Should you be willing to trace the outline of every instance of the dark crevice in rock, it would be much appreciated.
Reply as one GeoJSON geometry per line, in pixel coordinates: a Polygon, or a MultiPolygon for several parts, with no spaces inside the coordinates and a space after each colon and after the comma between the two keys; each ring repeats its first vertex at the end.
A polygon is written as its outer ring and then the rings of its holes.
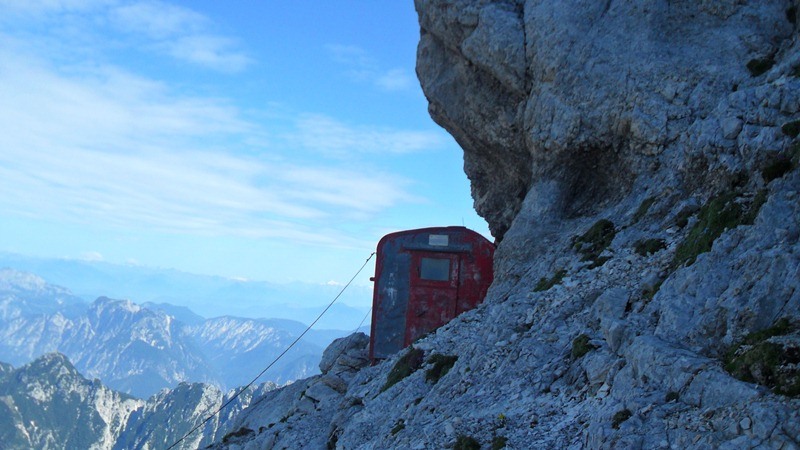
{"type": "Polygon", "coordinates": [[[550,169],[544,172],[552,173],[562,187],[561,192],[560,204],[565,218],[573,218],[593,215],[612,203],[620,200],[628,194],[634,179],[634,175],[625,161],[620,151],[611,146],[602,145],[586,146],[562,154],[550,165],[550,169]]]}

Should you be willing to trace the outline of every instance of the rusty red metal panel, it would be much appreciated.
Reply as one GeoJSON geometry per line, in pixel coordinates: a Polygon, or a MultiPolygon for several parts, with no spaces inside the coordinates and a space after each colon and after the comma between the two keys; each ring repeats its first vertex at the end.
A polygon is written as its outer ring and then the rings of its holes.
{"type": "Polygon", "coordinates": [[[494,245],[479,234],[464,227],[439,227],[404,231],[387,235],[378,243],[370,343],[370,357],[374,360],[388,357],[462,313],[473,308],[482,302],[493,279],[493,259],[494,245]]]}

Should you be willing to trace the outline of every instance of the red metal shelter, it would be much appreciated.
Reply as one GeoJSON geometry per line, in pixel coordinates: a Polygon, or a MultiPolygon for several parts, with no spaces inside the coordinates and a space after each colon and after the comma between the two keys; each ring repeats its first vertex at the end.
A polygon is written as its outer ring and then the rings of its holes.
{"type": "Polygon", "coordinates": [[[481,235],[464,227],[435,227],[397,232],[385,236],[378,242],[370,341],[370,356],[372,360],[386,358],[411,344],[417,339],[445,324],[463,312],[472,309],[482,302],[493,279],[493,261],[494,245],[481,235]]]}

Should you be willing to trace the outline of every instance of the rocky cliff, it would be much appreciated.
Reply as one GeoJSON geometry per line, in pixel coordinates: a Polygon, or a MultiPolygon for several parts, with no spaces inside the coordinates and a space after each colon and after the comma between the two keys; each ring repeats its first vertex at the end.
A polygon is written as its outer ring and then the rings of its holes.
{"type": "Polygon", "coordinates": [[[305,380],[301,388],[272,392],[270,415],[255,407],[245,411],[233,429],[250,430],[217,448],[297,448],[306,444],[321,448],[799,448],[800,444],[800,52],[797,0],[648,0],[635,2],[576,0],[416,0],[421,28],[417,72],[433,116],[462,146],[476,208],[500,242],[496,253],[495,281],[483,306],[458,318],[390,360],[348,375],[320,401],[302,402],[325,384],[321,377],[305,380]]]}
{"type": "Polygon", "coordinates": [[[197,383],[182,383],[170,390],[165,389],[147,400],[141,400],[107,388],[98,379],[90,380],[84,378],[63,354],[49,353],[17,369],[0,362],[0,448],[5,450],[28,449],[71,449],[120,450],[166,448],[176,441],[175,449],[190,449],[222,439],[227,432],[230,420],[254,399],[275,388],[274,383],[266,383],[245,389],[233,399],[234,392],[225,393],[213,386],[197,383]],[[231,404],[212,420],[203,422],[210,413],[229,400],[231,404]],[[197,425],[198,430],[181,442],[177,441],[197,425]]]}

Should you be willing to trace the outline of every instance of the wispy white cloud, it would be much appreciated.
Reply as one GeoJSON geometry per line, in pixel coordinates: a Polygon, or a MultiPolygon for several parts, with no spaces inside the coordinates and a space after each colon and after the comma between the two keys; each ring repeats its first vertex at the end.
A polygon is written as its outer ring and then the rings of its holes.
{"type": "Polygon", "coordinates": [[[88,251],[80,255],[80,259],[84,261],[91,261],[95,262],[99,261],[103,261],[104,259],[103,255],[99,252],[95,251],[88,251]]]}
{"type": "Polygon", "coordinates": [[[378,212],[402,202],[413,202],[419,200],[405,191],[410,181],[385,173],[374,173],[367,174],[357,171],[337,169],[320,170],[312,167],[296,167],[284,172],[281,177],[282,181],[293,188],[289,196],[303,203],[326,205],[345,214],[354,214],[359,215],[378,212]]]}
{"type": "Polygon", "coordinates": [[[240,52],[235,51],[236,44],[234,40],[224,37],[209,35],[193,35],[182,37],[162,43],[158,46],[164,48],[166,52],[177,59],[182,60],[224,72],[236,73],[244,70],[253,62],[251,58],[240,52]]]}
{"type": "Polygon", "coordinates": [[[296,122],[297,133],[290,137],[297,144],[309,149],[331,156],[340,157],[360,152],[399,154],[416,152],[440,148],[446,140],[442,132],[422,131],[413,131],[348,125],[329,116],[314,114],[307,114],[298,118],[296,122]]]}
{"type": "Polygon", "coordinates": [[[399,91],[408,89],[412,87],[414,78],[407,70],[399,68],[387,69],[380,67],[377,61],[363,49],[357,46],[336,44],[328,44],[326,48],[332,60],[340,64],[344,69],[345,74],[355,81],[368,83],[388,91],[399,91]]]}
{"type": "Polygon", "coordinates": [[[153,41],[152,47],[177,59],[224,72],[240,72],[252,63],[252,59],[239,50],[237,41],[233,38],[216,34],[211,31],[213,23],[209,18],[190,9],[159,1],[146,0],[118,5],[109,11],[110,21],[122,30],[148,38],[153,41]]]}
{"type": "MultiPolygon", "coordinates": [[[[221,100],[175,95],[167,86],[114,67],[96,67],[64,74],[46,61],[0,48],[0,193],[0,209],[7,213],[67,222],[210,235],[226,235],[268,238],[333,245],[349,241],[335,225],[343,220],[365,219],[397,204],[420,201],[409,193],[410,180],[380,171],[361,171],[318,160],[313,165],[292,161],[292,147],[285,147],[288,157],[270,158],[237,147],[262,132],[235,108],[221,100]]],[[[290,134],[298,137],[310,132],[310,140],[300,144],[312,146],[328,140],[325,150],[376,151],[415,151],[436,143],[438,137],[416,132],[349,127],[323,116],[303,116],[290,134]]]]}
{"type": "Polygon", "coordinates": [[[345,65],[361,69],[376,70],[375,62],[372,58],[368,56],[367,52],[361,48],[357,46],[337,44],[330,44],[325,46],[332,59],[337,62],[345,65]]]}
{"type": "Polygon", "coordinates": [[[0,0],[0,9],[10,13],[40,14],[58,12],[83,11],[115,3],[118,0],[0,0]]]}
{"type": "Polygon", "coordinates": [[[190,9],[163,2],[153,1],[141,1],[118,5],[110,10],[109,16],[116,26],[126,31],[138,33],[157,39],[162,39],[192,33],[201,33],[210,23],[208,18],[190,9]]]}
{"type": "Polygon", "coordinates": [[[83,45],[101,46],[110,40],[117,52],[122,49],[150,51],[212,70],[229,73],[239,72],[245,69],[255,61],[242,50],[238,39],[215,32],[215,22],[203,14],[189,8],[157,0],[38,0],[34,1],[0,0],[0,23],[5,18],[6,22],[23,20],[38,23],[39,31],[36,39],[47,40],[72,52],[80,52],[83,45]]]}
{"type": "Polygon", "coordinates": [[[386,90],[393,91],[404,90],[410,88],[414,80],[404,69],[393,69],[377,77],[375,82],[378,86],[386,90]]]}

